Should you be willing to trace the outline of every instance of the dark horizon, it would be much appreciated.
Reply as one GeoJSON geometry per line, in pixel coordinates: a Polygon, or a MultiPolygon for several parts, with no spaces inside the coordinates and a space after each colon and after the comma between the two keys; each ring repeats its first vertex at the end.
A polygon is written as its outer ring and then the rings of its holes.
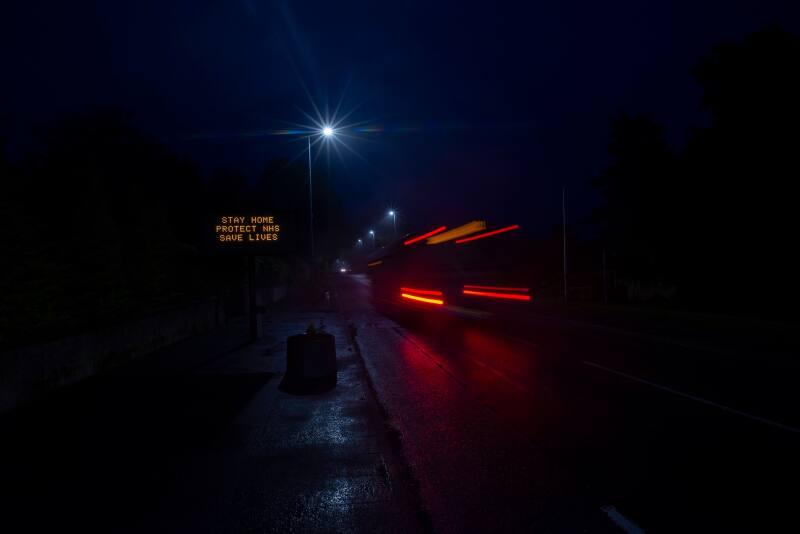
{"type": "Polygon", "coordinates": [[[443,210],[446,219],[484,217],[521,222],[534,234],[543,235],[560,222],[560,187],[569,188],[571,221],[579,225],[602,200],[590,184],[606,167],[611,119],[620,113],[643,114],[664,125],[669,144],[682,149],[690,129],[709,124],[708,112],[700,106],[700,88],[689,71],[719,43],[740,41],[747,35],[776,23],[790,31],[798,31],[798,7],[788,2],[640,3],[626,2],[611,6],[578,1],[557,7],[506,5],[487,11],[483,3],[460,3],[458,9],[364,4],[347,9],[331,4],[292,6],[284,2],[188,3],[142,3],[110,6],[92,2],[52,5],[42,1],[17,5],[7,18],[2,60],[13,81],[0,89],[0,116],[12,159],[31,147],[31,127],[49,124],[71,113],[102,108],[121,109],[135,125],[197,163],[206,175],[221,169],[256,176],[269,159],[302,157],[302,144],[255,132],[287,128],[287,122],[306,122],[299,111],[313,112],[311,102],[354,111],[350,119],[383,129],[351,144],[364,159],[348,152],[330,159],[339,197],[350,203],[354,226],[378,224],[385,209],[394,205],[410,228],[438,223],[443,210]]]}

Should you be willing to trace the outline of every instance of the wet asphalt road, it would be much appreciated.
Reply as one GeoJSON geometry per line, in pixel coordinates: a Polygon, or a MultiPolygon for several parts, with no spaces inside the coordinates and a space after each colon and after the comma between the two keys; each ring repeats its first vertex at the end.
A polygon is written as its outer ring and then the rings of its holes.
{"type": "Polygon", "coordinates": [[[665,337],[629,336],[532,313],[510,330],[485,322],[444,319],[420,313],[386,313],[373,308],[369,279],[354,275],[338,277],[337,290],[342,310],[358,328],[358,342],[377,395],[402,440],[403,452],[419,483],[420,495],[438,531],[481,531],[595,532],[643,529],[648,532],[796,532],[800,526],[797,509],[800,479],[797,371],[786,360],[753,350],[754,339],[738,354],[713,349],[717,340],[697,336],[703,343],[671,343],[665,337]]]}
{"type": "Polygon", "coordinates": [[[405,534],[424,531],[425,517],[420,515],[416,494],[406,475],[406,468],[368,384],[365,371],[338,314],[326,308],[314,311],[271,312],[262,325],[264,333],[258,341],[247,343],[245,323],[197,336],[58,392],[0,420],[0,531],[7,534],[48,532],[207,533],[401,532],[405,534]],[[338,373],[336,388],[316,395],[292,395],[278,388],[285,369],[286,338],[322,321],[336,338],[338,373]]]}

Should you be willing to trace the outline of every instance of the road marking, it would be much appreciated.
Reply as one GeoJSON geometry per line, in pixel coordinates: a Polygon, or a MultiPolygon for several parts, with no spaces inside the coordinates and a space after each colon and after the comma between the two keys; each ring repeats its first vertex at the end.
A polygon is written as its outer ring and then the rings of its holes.
{"type": "Polygon", "coordinates": [[[639,332],[583,320],[569,319],[565,318],[555,319],[551,317],[537,314],[529,314],[533,319],[555,322],[559,321],[576,327],[581,328],[614,334],[621,336],[653,343],[677,346],[682,349],[706,352],[729,356],[735,356],[736,352],[731,349],[727,349],[723,348],[694,343],[667,337],[657,334],[643,332],[639,332]]]}
{"type": "MultiPolygon", "coordinates": [[[[525,393],[531,393],[531,389],[522,383],[513,378],[505,372],[479,360],[465,352],[460,355],[476,365],[480,366],[504,380],[519,390],[525,393]]],[[[445,348],[435,347],[431,347],[431,349],[440,354],[445,354],[454,355],[455,351],[445,348]]],[[[454,356],[458,357],[458,353],[454,356]]]]}
{"type": "MultiPolygon", "coordinates": [[[[447,375],[463,388],[467,393],[475,398],[479,404],[495,414],[499,412],[497,408],[485,400],[478,394],[471,389],[469,385],[459,377],[445,365],[443,360],[434,356],[429,350],[419,342],[416,341],[412,335],[405,332],[400,327],[392,327],[392,329],[401,337],[410,343],[422,354],[438,367],[447,375]]],[[[436,351],[432,346],[430,351],[436,351]]]]}
{"type": "Polygon", "coordinates": [[[522,391],[526,393],[531,393],[530,389],[521,383],[512,378],[511,376],[506,373],[471,356],[466,356],[471,362],[484,368],[503,379],[513,386],[522,391]]]}
{"type": "Polygon", "coordinates": [[[751,414],[693,395],[651,381],[586,360],[582,360],[583,364],[650,386],[699,403],[707,405],[732,414],[736,415],[771,426],[794,433],[800,433],[800,429],[751,414]]]}
{"type": "Polygon", "coordinates": [[[611,520],[621,529],[628,534],[644,534],[645,531],[642,529],[632,521],[619,512],[614,506],[604,506],[600,509],[606,513],[611,520]]]}
{"type": "Polygon", "coordinates": [[[539,344],[527,339],[513,335],[507,333],[506,337],[513,340],[530,346],[536,348],[540,348],[539,344]]]}

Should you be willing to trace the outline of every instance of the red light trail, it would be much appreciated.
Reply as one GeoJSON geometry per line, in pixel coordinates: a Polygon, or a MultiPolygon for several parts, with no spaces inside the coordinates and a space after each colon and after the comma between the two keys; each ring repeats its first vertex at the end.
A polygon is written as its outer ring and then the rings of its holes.
{"type": "Polygon", "coordinates": [[[526,293],[529,292],[529,288],[508,287],[496,286],[472,285],[463,285],[464,289],[480,289],[496,291],[503,291],[522,292],[526,293]]]}
{"type": "Polygon", "coordinates": [[[410,245],[417,242],[437,234],[442,232],[446,230],[446,226],[441,226],[429,232],[408,240],[404,241],[404,245],[410,245]]]}
{"type": "Polygon", "coordinates": [[[457,240],[456,239],[456,244],[466,243],[467,242],[487,237],[514,230],[518,229],[521,227],[517,224],[502,228],[488,232],[457,240]]]}
{"type": "Polygon", "coordinates": [[[429,290],[409,288],[405,287],[400,287],[401,291],[406,292],[428,295],[441,296],[443,292],[436,290],[429,290]]]}
{"type": "Polygon", "coordinates": [[[472,296],[491,297],[502,299],[514,300],[529,301],[531,300],[531,296],[527,295],[511,293],[500,293],[494,292],[476,291],[464,289],[463,294],[472,296]]]}

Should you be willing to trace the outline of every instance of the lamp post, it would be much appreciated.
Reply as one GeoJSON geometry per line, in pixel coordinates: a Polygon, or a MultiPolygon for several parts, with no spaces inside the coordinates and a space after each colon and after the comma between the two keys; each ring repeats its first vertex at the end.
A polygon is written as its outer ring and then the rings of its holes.
{"type": "Polygon", "coordinates": [[[374,230],[369,230],[369,233],[372,238],[373,245],[373,249],[377,248],[376,247],[376,239],[374,230]]]}
{"type": "MultiPolygon", "coordinates": [[[[313,193],[312,170],[312,162],[311,149],[312,145],[311,140],[312,135],[309,135],[307,139],[308,143],[308,169],[309,191],[309,198],[310,250],[312,268],[313,270],[314,258],[314,239],[313,216],[313,193]]],[[[330,126],[325,126],[318,131],[325,138],[330,138],[335,134],[334,129],[330,126]]]]}
{"type": "Polygon", "coordinates": [[[397,235],[397,228],[396,217],[396,213],[394,210],[390,210],[387,214],[393,218],[394,236],[396,239],[397,235]]]}
{"type": "Polygon", "coordinates": [[[567,288],[567,253],[566,230],[566,189],[564,185],[562,188],[562,228],[563,250],[563,299],[566,304],[568,291],[567,288]]]}

